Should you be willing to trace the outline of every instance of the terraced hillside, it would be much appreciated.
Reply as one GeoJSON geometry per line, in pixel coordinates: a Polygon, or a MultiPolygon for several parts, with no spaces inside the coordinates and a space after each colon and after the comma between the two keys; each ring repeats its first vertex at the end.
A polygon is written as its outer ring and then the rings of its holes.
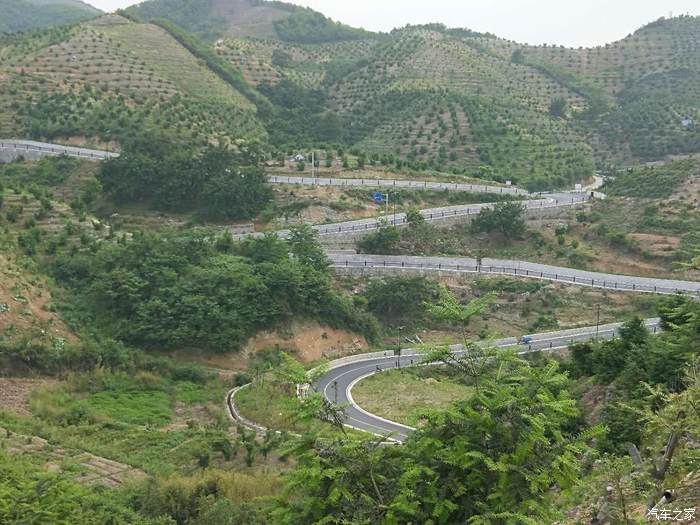
{"type": "Polygon", "coordinates": [[[451,172],[520,184],[533,191],[570,186],[611,165],[627,165],[700,151],[700,20],[686,16],[653,22],[617,43],[590,49],[570,49],[548,45],[526,46],[474,31],[449,29],[440,25],[408,26],[385,35],[357,31],[332,23],[317,13],[278,2],[203,0],[151,0],[126,11],[130,19],[166,17],[204,37],[224,36],[208,44],[198,43],[182,30],[157,20],[152,26],[112,14],[75,26],[0,40],[0,103],[0,135],[29,136],[56,140],[86,137],[94,143],[116,142],[136,129],[165,129],[195,143],[244,137],[268,140],[275,157],[302,149],[337,150],[342,161],[344,148],[358,158],[414,169],[451,172]]]}
{"type": "Polygon", "coordinates": [[[316,105],[308,110],[337,116],[343,126],[342,140],[371,154],[402,159],[418,169],[456,170],[498,179],[525,182],[535,189],[556,185],[563,186],[588,177],[593,172],[593,156],[583,137],[562,119],[552,118],[549,111],[552,100],[564,97],[572,107],[585,108],[584,98],[542,72],[487,52],[461,35],[438,26],[404,28],[385,37],[324,45],[294,45],[277,40],[243,39],[225,39],[216,43],[217,53],[243,70],[247,79],[258,85],[272,85],[264,91],[287,90],[284,81],[315,92],[316,105]]]}
{"type": "Polygon", "coordinates": [[[248,80],[255,84],[267,83],[275,84],[284,78],[305,88],[316,89],[327,83],[334,73],[345,68],[351,68],[357,61],[370,59],[373,48],[378,44],[378,40],[368,39],[310,45],[290,43],[274,39],[255,39],[226,38],[217,41],[214,45],[218,54],[231,62],[241,69],[248,80]]]}
{"type": "Polygon", "coordinates": [[[630,164],[700,151],[699,110],[700,20],[686,16],[653,22],[619,42],[593,48],[571,49],[549,45],[529,46],[466,30],[452,30],[439,25],[409,27],[370,39],[331,45],[292,45],[276,39],[228,38],[216,42],[217,53],[242,69],[251,83],[276,85],[285,80],[317,93],[321,111],[330,110],[342,119],[345,141],[371,153],[400,158],[419,168],[429,167],[478,174],[483,165],[487,176],[529,183],[532,188],[568,184],[591,174],[595,162],[601,168],[611,164],[630,164]]]}
{"type": "Polygon", "coordinates": [[[3,102],[15,111],[4,113],[0,121],[0,136],[24,135],[54,139],[84,137],[105,141],[126,136],[138,130],[162,129],[189,139],[203,142],[215,139],[231,140],[242,137],[265,138],[265,131],[256,118],[256,107],[231,84],[227,83],[181,45],[165,30],[155,25],[134,23],[118,15],[106,15],[93,21],[43,34],[6,39],[0,51],[0,79],[3,102]]]}
{"type": "Polygon", "coordinates": [[[92,18],[100,14],[99,10],[79,0],[0,0],[0,33],[10,33],[76,22],[92,18]]]}
{"type": "Polygon", "coordinates": [[[653,160],[667,155],[695,152],[700,148],[700,134],[696,123],[700,117],[700,89],[697,84],[700,73],[700,21],[698,17],[681,16],[675,18],[658,20],[643,27],[623,40],[603,46],[573,49],[555,46],[523,46],[510,41],[478,38],[477,43],[504,59],[515,57],[524,63],[540,69],[559,81],[596,102],[598,114],[584,126],[590,142],[599,150],[600,156],[615,161],[624,161],[630,158],[653,160]]]}

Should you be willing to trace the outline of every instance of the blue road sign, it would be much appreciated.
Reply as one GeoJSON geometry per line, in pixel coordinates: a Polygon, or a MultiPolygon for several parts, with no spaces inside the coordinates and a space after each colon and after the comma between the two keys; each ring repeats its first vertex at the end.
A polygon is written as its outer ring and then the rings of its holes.
{"type": "Polygon", "coordinates": [[[384,199],[383,193],[379,191],[377,191],[373,193],[373,198],[375,203],[380,204],[383,202],[383,197],[384,199]]]}

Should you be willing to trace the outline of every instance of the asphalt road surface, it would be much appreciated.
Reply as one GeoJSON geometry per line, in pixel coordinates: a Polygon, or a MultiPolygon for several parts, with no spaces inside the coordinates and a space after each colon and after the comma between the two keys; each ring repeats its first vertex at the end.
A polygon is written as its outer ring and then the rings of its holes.
{"type": "MultiPolygon", "coordinates": [[[[389,369],[421,365],[422,355],[414,349],[404,349],[400,357],[396,357],[390,352],[386,352],[382,355],[370,354],[364,359],[334,367],[319,380],[313,384],[313,388],[331,402],[345,406],[345,424],[349,427],[384,437],[391,441],[402,442],[406,440],[414,428],[384,419],[365,411],[355,403],[352,397],[352,388],[362,379],[389,369]]],[[[564,348],[573,343],[601,339],[611,339],[619,330],[621,323],[617,323],[584,328],[532,335],[532,342],[527,345],[517,345],[516,338],[502,339],[494,342],[495,346],[503,348],[517,346],[520,354],[564,348]]],[[[659,318],[645,320],[646,326],[655,334],[659,329],[659,318]]],[[[458,354],[464,351],[460,345],[451,346],[452,351],[458,354]]],[[[342,358],[335,363],[343,362],[342,358]]]]}
{"type": "Polygon", "coordinates": [[[322,186],[359,187],[428,190],[439,190],[484,193],[493,193],[526,196],[530,194],[525,190],[510,186],[494,186],[474,184],[426,181],[420,181],[393,179],[340,178],[271,175],[268,182],[275,184],[307,185],[322,186]]]}

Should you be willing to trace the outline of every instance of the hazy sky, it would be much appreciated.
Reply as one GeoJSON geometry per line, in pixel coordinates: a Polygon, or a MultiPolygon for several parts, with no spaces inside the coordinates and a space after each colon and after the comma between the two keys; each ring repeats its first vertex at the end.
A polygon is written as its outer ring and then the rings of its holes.
{"type": "MultiPolygon", "coordinates": [[[[670,14],[685,14],[700,15],[700,7],[696,0],[352,0],[297,0],[292,3],[311,7],[341,22],[368,29],[385,31],[411,23],[441,22],[452,27],[467,27],[474,30],[494,33],[502,37],[530,44],[552,43],[573,46],[590,46],[618,40],[646,23],[670,14]]],[[[107,11],[137,3],[133,0],[85,0],[97,7],[107,11]]]]}

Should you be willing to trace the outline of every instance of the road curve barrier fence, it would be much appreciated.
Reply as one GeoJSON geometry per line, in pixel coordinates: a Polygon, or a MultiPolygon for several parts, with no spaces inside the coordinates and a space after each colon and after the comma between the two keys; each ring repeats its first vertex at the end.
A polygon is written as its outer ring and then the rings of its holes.
{"type": "Polygon", "coordinates": [[[118,153],[69,146],[53,145],[45,145],[28,141],[12,141],[4,142],[0,142],[0,150],[11,151],[19,153],[24,152],[31,152],[54,156],[66,155],[71,157],[82,158],[90,160],[105,160],[105,159],[119,156],[118,153]]]}
{"type": "Polygon", "coordinates": [[[647,284],[641,284],[620,280],[600,279],[570,275],[563,273],[549,272],[499,266],[440,263],[423,263],[396,261],[356,260],[347,260],[333,261],[332,267],[336,268],[361,269],[383,269],[417,271],[429,271],[463,273],[476,273],[505,275],[553,281],[611,290],[665,294],[681,294],[690,295],[700,299],[700,290],[690,290],[677,287],[647,284]]]}
{"type": "MultiPolygon", "coordinates": [[[[314,226],[314,229],[321,235],[331,235],[335,234],[370,231],[377,229],[385,223],[388,225],[399,226],[407,224],[409,222],[403,213],[394,218],[391,215],[384,220],[374,220],[363,222],[352,222],[329,225],[326,226],[322,225],[314,226]]],[[[457,217],[479,214],[481,210],[492,205],[475,205],[475,207],[468,207],[449,210],[437,211],[420,211],[421,215],[428,221],[432,221],[457,217]]],[[[571,200],[554,199],[530,201],[524,201],[526,210],[533,210],[557,208],[567,206],[573,206],[585,201],[572,196],[571,200]]]]}
{"type": "Polygon", "coordinates": [[[447,190],[480,193],[489,193],[519,195],[526,196],[531,194],[527,191],[519,188],[504,186],[493,186],[474,184],[428,181],[417,181],[397,179],[370,179],[315,177],[283,176],[268,176],[269,182],[279,184],[315,185],[322,186],[351,186],[382,187],[402,189],[433,190],[447,190]]]}

